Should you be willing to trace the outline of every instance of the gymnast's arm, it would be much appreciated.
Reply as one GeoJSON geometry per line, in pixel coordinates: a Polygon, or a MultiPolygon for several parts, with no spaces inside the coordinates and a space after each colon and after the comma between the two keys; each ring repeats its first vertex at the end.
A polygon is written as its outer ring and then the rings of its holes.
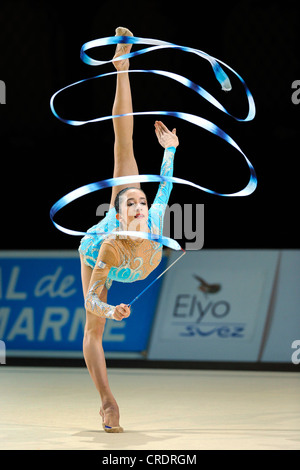
{"type": "MultiPolygon", "coordinates": [[[[155,126],[155,131],[159,142],[165,149],[160,172],[160,175],[165,176],[173,176],[173,167],[174,157],[176,149],[179,143],[175,128],[171,133],[165,125],[159,121],[156,121],[155,126]]],[[[155,225],[158,226],[162,229],[162,221],[169,199],[173,184],[167,181],[160,182],[160,184],[154,201],[150,209],[152,218],[155,225]]]]}
{"type": "Polygon", "coordinates": [[[120,321],[124,318],[127,318],[130,314],[130,309],[126,304],[121,304],[117,306],[113,306],[104,302],[104,286],[109,272],[112,266],[116,265],[116,261],[117,257],[112,246],[103,243],[100,249],[97,261],[92,274],[87,295],[85,299],[85,307],[87,311],[102,318],[113,319],[120,321]]]}

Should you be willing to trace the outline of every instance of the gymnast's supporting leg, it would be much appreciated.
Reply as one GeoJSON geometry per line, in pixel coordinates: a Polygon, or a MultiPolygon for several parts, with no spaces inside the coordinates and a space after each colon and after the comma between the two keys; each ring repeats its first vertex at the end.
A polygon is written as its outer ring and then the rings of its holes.
{"type": "MultiPolygon", "coordinates": [[[[110,389],[107,374],[106,363],[102,343],[102,339],[106,320],[86,311],[86,320],[83,343],[83,352],[86,364],[92,379],[100,395],[101,403],[101,414],[105,420],[105,424],[111,427],[115,427],[119,426],[119,409],[116,401],[110,389]]],[[[92,273],[92,269],[84,264],[82,256],[81,257],[81,270],[83,290],[84,297],[86,297],[92,273]]],[[[101,293],[100,298],[103,302],[107,303],[107,290],[105,286],[101,293]]]]}

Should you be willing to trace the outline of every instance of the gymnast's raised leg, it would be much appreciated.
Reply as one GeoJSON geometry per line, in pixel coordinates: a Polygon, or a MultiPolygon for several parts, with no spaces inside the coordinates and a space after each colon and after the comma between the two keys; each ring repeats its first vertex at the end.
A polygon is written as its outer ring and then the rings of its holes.
{"type": "MultiPolygon", "coordinates": [[[[124,116],[122,117],[113,119],[113,123],[115,139],[114,146],[114,171],[113,176],[114,178],[122,176],[135,175],[139,174],[137,164],[134,156],[133,141],[133,116],[124,116]]],[[[121,72],[117,76],[116,92],[113,107],[112,115],[117,115],[131,113],[133,112],[131,89],[128,70],[129,68],[129,59],[115,61],[114,65],[117,70],[121,72]]],[[[114,57],[129,53],[132,45],[125,45],[119,44],[116,49],[116,53],[114,57]]],[[[119,191],[128,186],[128,184],[116,186],[112,187],[111,205],[114,205],[115,197],[119,191]]],[[[126,28],[117,28],[116,35],[132,35],[126,28]]],[[[140,188],[140,183],[134,183],[129,186],[140,188]]]]}

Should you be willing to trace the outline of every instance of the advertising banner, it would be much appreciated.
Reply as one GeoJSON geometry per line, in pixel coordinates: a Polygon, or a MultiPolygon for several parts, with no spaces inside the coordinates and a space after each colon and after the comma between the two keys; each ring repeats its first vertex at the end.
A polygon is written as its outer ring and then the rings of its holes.
{"type": "Polygon", "coordinates": [[[280,253],[278,274],[276,278],[276,283],[273,290],[269,313],[268,326],[265,333],[261,347],[261,362],[283,362],[287,363],[300,364],[300,291],[299,286],[300,282],[300,250],[281,250],[280,253]]]}
{"type": "MultiPolygon", "coordinates": [[[[172,360],[226,361],[256,361],[258,357],[262,338],[265,330],[272,291],[279,255],[279,251],[239,250],[202,250],[198,252],[188,252],[178,265],[166,273],[159,302],[149,349],[149,359],[172,360]]],[[[173,254],[169,261],[171,263],[177,255],[173,254]]]]}
{"type": "MultiPolygon", "coordinates": [[[[82,343],[85,320],[85,313],[80,274],[80,263],[78,251],[50,251],[36,252],[0,252],[0,334],[2,357],[6,348],[6,357],[12,356],[61,357],[82,357],[82,343]]],[[[143,296],[142,300],[137,301],[132,311],[131,317],[121,322],[110,320],[106,322],[103,344],[105,351],[130,352],[140,352],[146,349],[161,281],[159,280],[143,296]]],[[[145,281],[141,281],[130,284],[113,283],[108,295],[108,302],[113,305],[128,302],[141,292],[147,284],[163,270],[167,259],[163,257],[161,264],[145,281]]]]}

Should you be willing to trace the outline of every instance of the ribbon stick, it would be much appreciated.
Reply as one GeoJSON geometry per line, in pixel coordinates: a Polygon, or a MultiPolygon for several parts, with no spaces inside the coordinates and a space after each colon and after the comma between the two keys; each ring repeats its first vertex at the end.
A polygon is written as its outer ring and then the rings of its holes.
{"type": "Polygon", "coordinates": [[[186,254],[186,251],[181,248],[181,250],[184,252],[170,265],[159,275],[150,283],[146,286],[146,288],[139,293],[128,305],[128,307],[130,307],[137,301],[139,297],[145,293],[157,280],[161,277],[176,263],[186,254]]]}

